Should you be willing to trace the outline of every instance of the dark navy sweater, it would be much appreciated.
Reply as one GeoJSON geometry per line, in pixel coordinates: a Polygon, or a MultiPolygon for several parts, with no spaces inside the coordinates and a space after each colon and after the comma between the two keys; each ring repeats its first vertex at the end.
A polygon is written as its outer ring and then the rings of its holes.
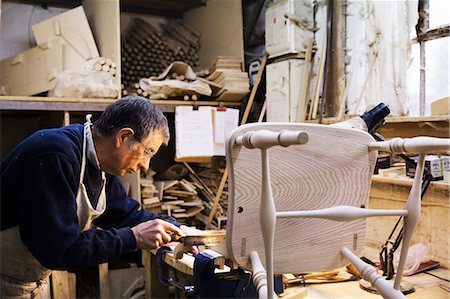
{"type": "MultiPolygon", "coordinates": [[[[136,241],[130,228],[144,221],[159,218],[180,226],[173,218],[154,214],[141,209],[138,202],[127,196],[123,186],[116,176],[107,175],[106,190],[106,212],[93,222],[100,230],[90,230],[80,233],[77,215],[76,195],[79,183],[82,155],[83,127],[80,123],[62,128],[37,131],[18,145],[1,163],[1,190],[0,194],[1,206],[1,230],[19,225],[22,241],[37,260],[44,266],[51,269],[78,270],[88,268],[118,256],[127,251],[136,249],[136,241]]],[[[84,182],[93,207],[97,205],[101,184],[101,172],[87,160],[84,182]]]]}

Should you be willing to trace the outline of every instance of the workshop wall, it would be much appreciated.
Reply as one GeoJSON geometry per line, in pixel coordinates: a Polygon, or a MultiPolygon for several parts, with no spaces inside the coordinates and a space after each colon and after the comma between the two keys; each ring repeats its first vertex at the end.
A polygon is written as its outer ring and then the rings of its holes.
{"type": "MultiPolygon", "coordinates": [[[[419,89],[420,83],[419,44],[410,42],[416,36],[415,27],[418,21],[418,1],[375,1],[369,0],[361,1],[349,0],[346,13],[346,47],[348,62],[346,69],[347,76],[352,73],[352,78],[349,87],[347,106],[349,114],[359,114],[381,101],[389,105],[393,116],[407,115],[412,116],[419,116],[419,89]]],[[[430,115],[430,108],[431,102],[449,95],[449,59],[450,39],[448,37],[426,42],[426,65],[425,108],[424,115],[430,115]]],[[[450,2],[438,0],[430,2],[430,28],[450,23],[450,18],[446,12],[450,9],[450,2]]]]}

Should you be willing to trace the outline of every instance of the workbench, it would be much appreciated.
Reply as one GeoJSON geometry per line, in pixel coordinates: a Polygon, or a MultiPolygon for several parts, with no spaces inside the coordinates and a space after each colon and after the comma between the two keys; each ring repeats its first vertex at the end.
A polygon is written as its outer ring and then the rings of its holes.
{"type": "MultiPolygon", "coordinates": [[[[378,295],[369,293],[361,289],[358,281],[315,284],[308,284],[305,286],[300,285],[287,287],[281,298],[312,298],[352,298],[356,299],[375,298],[382,298],[378,295]],[[308,291],[304,292],[305,288],[308,291]]],[[[415,292],[406,296],[411,299],[428,298],[448,298],[450,294],[448,290],[450,283],[444,281],[431,275],[425,273],[421,273],[413,276],[404,277],[404,280],[414,285],[415,292]]],[[[143,256],[143,261],[146,271],[146,298],[167,298],[168,293],[157,279],[154,256],[155,252],[144,251],[143,256]]],[[[193,281],[193,272],[194,258],[192,255],[184,254],[183,258],[179,260],[175,259],[172,254],[165,254],[164,262],[175,270],[179,279],[183,279],[188,283],[193,281]]],[[[450,277],[450,271],[446,269],[440,268],[428,272],[448,280],[450,277]]],[[[372,249],[367,248],[368,255],[377,253],[372,249]]]]}
{"type": "MultiPolygon", "coordinates": [[[[449,246],[450,194],[450,186],[441,181],[431,182],[422,203],[422,215],[412,244],[421,242],[427,246],[434,260],[438,260],[443,268],[427,271],[448,280],[450,276],[449,268],[449,246]]],[[[372,180],[371,193],[369,203],[369,208],[390,209],[399,209],[404,206],[412,183],[412,179],[401,175],[394,178],[388,178],[375,175],[372,180]]],[[[358,281],[349,281],[347,282],[307,285],[307,293],[305,298],[381,298],[377,295],[371,294],[361,289],[358,281]]],[[[369,217],[366,245],[363,255],[378,262],[378,254],[381,247],[396,222],[397,217],[377,218],[374,222],[369,217]]],[[[408,298],[448,298],[450,293],[444,289],[449,287],[449,283],[425,273],[403,278],[415,286],[416,291],[408,296],[408,298]]],[[[156,276],[156,269],[154,259],[149,252],[144,252],[143,259],[146,270],[146,298],[154,298],[168,296],[162,292],[163,287],[156,276]]],[[[193,282],[193,271],[194,257],[186,254],[179,261],[170,254],[166,254],[164,260],[169,265],[188,282],[193,282]]],[[[304,286],[294,286],[286,289],[284,298],[302,298],[299,292],[304,286]]]]}

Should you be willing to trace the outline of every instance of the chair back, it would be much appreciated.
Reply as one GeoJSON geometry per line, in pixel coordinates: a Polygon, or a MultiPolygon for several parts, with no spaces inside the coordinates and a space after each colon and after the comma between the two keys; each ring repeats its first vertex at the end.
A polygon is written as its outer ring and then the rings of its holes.
{"type": "MultiPolygon", "coordinates": [[[[367,207],[369,196],[371,180],[378,151],[368,151],[368,143],[375,141],[370,134],[359,130],[333,127],[325,125],[297,123],[254,123],[238,127],[228,139],[226,144],[227,164],[229,171],[229,191],[227,233],[227,248],[229,256],[244,269],[251,270],[249,255],[251,251],[257,251],[265,267],[264,243],[259,221],[261,194],[261,150],[248,148],[236,144],[236,138],[250,131],[267,130],[277,132],[284,130],[307,132],[309,139],[306,144],[288,146],[274,146],[268,149],[272,191],[277,212],[311,210],[327,208],[340,205],[347,205],[357,207],[367,207]]],[[[342,247],[347,247],[358,253],[363,248],[365,241],[366,218],[347,222],[338,222],[329,220],[308,218],[309,219],[278,219],[276,223],[274,249],[274,273],[294,273],[334,269],[349,263],[340,252],[342,247]]]]}

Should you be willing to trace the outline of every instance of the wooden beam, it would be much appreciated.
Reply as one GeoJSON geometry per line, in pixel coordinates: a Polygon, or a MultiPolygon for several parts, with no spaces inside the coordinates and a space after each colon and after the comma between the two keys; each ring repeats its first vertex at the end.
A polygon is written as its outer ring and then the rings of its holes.
{"type": "Polygon", "coordinates": [[[345,1],[333,1],[332,22],[331,30],[330,55],[328,59],[327,76],[327,80],[323,83],[326,84],[323,97],[324,101],[324,111],[328,117],[336,116],[338,113],[340,104],[339,100],[342,96],[342,89],[339,88],[339,80],[345,76],[345,18],[344,13],[345,5],[345,1]]]}
{"type": "Polygon", "coordinates": [[[433,40],[438,38],[442,38],[447,37],[450,35],[450,25],[446,23],[446,25],[439,26],[435,28],[427,29],[423,32],[417,34],[417,37],[412,40],[413,43],[419,42],[423,42],[433,40]]]}
{"type": "Polygon", "coordinates": [[[108,263],[101,263],[103,264],[99,264],[98,268],[99,272],[99,280],[100,298],[110,298],[110,281],[109,276],[108,263]]]}
{"type": "MultiPolygon", "coordinates": [[[[421,116],[425,115],[426,89],[426,49],[424,40],[419,42],[420,48],[420,54],[419,52],[420,60],[420,80],[419,103],[419,115],[421,116]]],[[[429,27],[429,0],[419,0],[418,10],[419,16],[418,22],[416,26],[416,32],[417,36],[427,31],[429,27]]]]}

